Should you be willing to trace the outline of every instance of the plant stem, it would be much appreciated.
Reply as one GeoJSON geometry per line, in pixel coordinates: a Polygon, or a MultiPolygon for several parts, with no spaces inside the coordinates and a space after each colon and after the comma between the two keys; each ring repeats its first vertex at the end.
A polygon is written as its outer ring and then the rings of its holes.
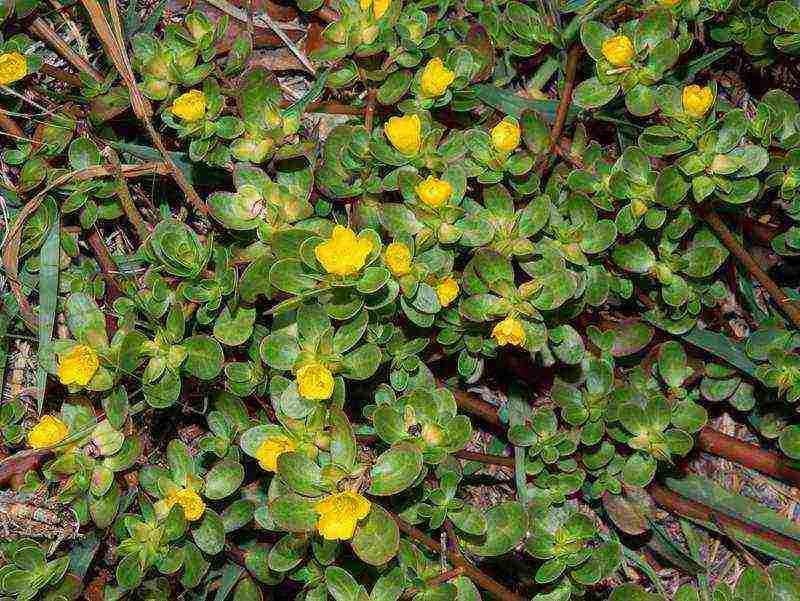
{"type": "MultiPolygon", "coordinates": [[[[443,572],[443,573],[426,581],[425,586],[430,588],[434,588],[453,579],[458,577],[464,573],[466,569],[462,566],[443,572]]],[[[405,592],[402,597],[404,599],[408,599],[422,591],[412,587],[405,592]]]]}
{"type": "Polygon", "coordinates": [[[718,456],[773,477],[790,483],[796,487],[800,488],[800,470],[790,466],[778,455],[762,449],[755,445],[734,438],[709,427],[705,427],[700,431],[697,441],[698,449],[718,456]]]}
{"type": "Polygon", "coordinates": [[[65,42],[61,38],[50,26],[43,18],[39,17],[30,22],[30,31],[49,45],[66,61],[76,69],[86,74],[94,79],[98,82],[102,82],[103,78],[102,74],[77,53],[65,42]]]}
{"type": "Polygon", "coordinates": [[[487,454],[465,450],[461,450],[454,453],[455,456],[461,459],[492,465],[497,465],[502,466],[513,467],[515,464],[514,458],[496,455],[487,454]]]}
{"type": "Polygon", "coordinates": [[[668,512],[679,515],[700,523],[713,529],[716,521],[722,528],[742,532],[769,542],[796,555],[800,555],[800,542],[777,533],[715,511],[700,503],[683,497],[657,483],[653,483],[646,488],[654,501],[668,512]]]}
{"type": "Polygon", "coordinates": [[[436,554],[446,553],[453,564],[457,567],[463,567],[465,575],[486,591],[501,601],[526,601],[524,598],[511,591],[468,562],[461,556],[449,550],[443,550],[440,544],[393,513],[386,510],[396,522],[401,531],[415,541],[420,543],[436,554]]]}
{"type": "Polygon", "coordinates": [[[767,291],[776,303],[792,321],[796,327],[800,330],[800,307],[788,298],[774,281],[767,275],[738,241],[718,215],[712,211],[698,206],[696,211],[717,233],[726,247],[742,264],[748,271],[767,291]]]}
{"type": "Polygon", "coordinates": [[[560,102],[558,106],[553,126],[550,133],[550,148],[551,154],[559,141],[572,99],[572,94],[574,87],[578,61],[581,55],[583,47],[581,43],[575,43],[569,51],[565,67],[565,78],[564,85],[560,102]]]}

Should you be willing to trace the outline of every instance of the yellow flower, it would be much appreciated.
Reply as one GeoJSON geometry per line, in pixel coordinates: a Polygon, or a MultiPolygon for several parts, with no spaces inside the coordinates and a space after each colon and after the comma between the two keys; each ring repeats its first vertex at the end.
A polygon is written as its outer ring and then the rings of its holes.
{"type": "Polygon", "coordinates": [[[365,237],[357,237],[355,233],[348,228],[336,224],[330,238],[315,248],[315,256],[327,272],[339,276],[351,275],[358,272],[364,266],[367,257],[373,249],[373,244],[371,240],[365,237]]]}
{"type": "Polygon", "coordinates": [[[29,431],[27,436],[28,444],[33,450],[56,445],[68,436],[68,429],[66,425],[57,418],[50,415],[44,415],[36,426],[29,431]]]}
{"type": "Polygon", "coordinates": [[[176,503],[182,507],[187,521],[195,521],[201,518],[205,510],[205,504],[202,498],[192,488],[180,488],[168,496],[165,500],[167,509],[171,510],[176,503]]]}
{"type": "Polygon", "coordinates": [[[172,113],[177,116],[188,122],[199,120],[204,116],[206,109],[206,101],[204,93],[198,90],[192,90],[181,95],[173,101],[172,108],[172,113]]]}
{"type": "Polygon", "coordinates": [[[523,346],[525,342],[525,333],[521,322],[513,317],[509,316],[494,326],[491,335],[496,341],[498,345],[503,346],[509,344],[517,346],[523,346]]]}
{"type": "Polygon", "coordinates": [[[390,271],[396,276],[402,276],[410,272],[412,257],[410,249],[404,243],[393,242],[386,247],[385,258],[386,264],[390,271]]]}
{"type": "Polygon", "coordinates": [[[682,94],[682,102],[684,111],[688,114],[694,117],[699,118],[703,117],[714,104],[714,95],[710,88],[693,84],[684,87],[682,94]]]}
{"type": "Polygon", "coordinates": [[[255,455],[259,462],[260,467],[267,471],[276,471],[278,456],[285,452],[294,451],[296,448],[294,442],[284,435],[268,436],[261,444],[256,451],[255,455]]]}
{"type": "Polygon", "coordinates": [[[442,307],[447,307],[457,298],[460,291],[458,283],[453,277],[447,277],[436,286],[435,289],[437,296],[442,307]]]}
{"type": "Polygon", "coordinates": [[[12,52],[0,54],[0,85],[6,85],[21,79],[26,76],[28,72],[27,67],[27,62],[26,57],[18,52],[12,52]]]}
{"type": "Polygon", "coordinates": [[[602,53],[606,60],[613,65],[618,67],[627,66],[631,61],[634,55],[634,49],[630,38],[624,35],[617,35],[605,40],[602,45],[602,53]]]}
{"type": "Polygon", "coordinates": [[[60,360],[58,364],[58,375],[62,384],[67,385],[77,384],[81,386],[86,386],[96,372],[99,366],[99,360],[97,354],[92,348],[85,345],[77,345],[67,352],[60,360]]]}
{"type": "Polygon", "coordinates": [[[511,152],[517,148],[520,142],[521,132],[520,127],[515,123],[507,119],[502,119],[491,131],[491,137],[493,146],[499,151],[504,152],[511,152]]]}
{"type": "Polygon", "coordinates": [[[384,130],[387,137],[393,146],[401,153],[407,155],[414,155],[418,153],[421,145],[421,122],[419,116],[415,114],[401,117],[391,117],[384,126],[384,130]]]}
{"type": "Polygon", "coordinates": [[[452,185],[447,181],[439,179],[435,176],[429,175],[426,179],[421,181],[416,185],[415,190],[422,202],[431,207],[440,207],[449,199],[452,193],[452,185]]]}
{"type": "Polygon", "coordinates": [[[329,399],[333,393],[334,385],[333,374],[323,365],[318,363],[305,365],[298,370],[296,376],[297,385],[300,395],[308,399],[319,400],[329,399]]]}
{"type": "Polygon", "coordinates": [[[443,95],[447,89],[455,79],[455,74],[444,66],[443,61],[439,58],[433,58],[425,67],[422,72],[420,80],[420,89],[425,96],[433,98],[443,95]]]}
{"type": "Polygon", "coordinates": [[[370,512],[371,504],[369,500],[357,493],[346,491],[330,495],[316,504],[315,509],[320,515],[316,528],[325,540],[348,540],[353,536],[358,520],[366,517],[370,512]]]}
{"type": "Polygon", "coordinates": [[[673,7],[680,3],[682,1],[680,0],[658,0],[660,4],[661,4],[668,7],[673,7]]]}
{"type": "Polygon", "coordinates": [[[384,15],[390,6],[391,0],[360,0],[360,7],[365,13],[372,5],[374,16],[379,19],[384,15]]]}

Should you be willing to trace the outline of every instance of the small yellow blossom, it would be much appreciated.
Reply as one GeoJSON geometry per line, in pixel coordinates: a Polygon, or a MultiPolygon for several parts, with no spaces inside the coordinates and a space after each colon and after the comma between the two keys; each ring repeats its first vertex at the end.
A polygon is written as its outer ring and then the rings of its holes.
{"type": "Polygon", "coordinates": [[[658,1],[661,5],[669,7],[673,7],[680,3],[682,1],[680,0],[658,0],[658,1]]]}
{"type": "Polygon", "coordinates": [[[631,202],[631,210],[634,216],[638,218],[642,216],[647,212],[648,208],[646,203],[639,199],[636,199],[631,202]]]}
{"type": "Polygon", "coordinates": [[[392,242],[387,247],[385,254],[385,258],[386,264],[390,271],[396,276],[402,276],[410,272],[412,257],[411,252],[408,246],[402,243],[392,242]]]}
{"type": "Polygon", "coordinates": [[[86,386],[92,378],[99,367],[99,360],[97,354],[91,347],[84,345],[77,345],[67,352],[60,360],[58,364],[58,375],[62,384],[67,385],[77,384],[81,386],[86,386]]]}
{"type": "Polygon", "coordinates": [[[435,289],[437,296],[442,307],[447,307],[457,298],[460,291],[458,283],[453,277],[447,277],[436,286],[435,289]]]}
{"type": "Polygon", "coordinates": [[[66,425],[57,418],[50,415],[44,415],[39,422],[29,431],[27,436],[28,444],[33,450],[56,445],[68,436],[68,429],[66,425]]]}
{"type": "Polygon", "coordinates": [[[296,448],[294,442],[284,435],[268,436],[261,444],[255,452],[255,456],[258,460],[261,468],[267,471],[276,471],[278,456],[285,452],[294,451],[296,448]]]}
{"type": "Polygon", "coordinates": [[[455,73],[445,67],[443,61],[437,57],[429,61],[422,72],[420,80],[420,88],[424,96],[432,98],[438,97],[444,94],[455,78],[455,73]]]}
{"type": "Polygon", "coordinates": [[[198,90],[192,90],[181,95],[173,101],[172,108],[172,113],[177,116],[188,122],[199,120],[205,115],[206,107],[206,99],[204,93],[198,90]]]}
{"type": "Polygon", "coordinates": [[[358,520],[366,517],[370,513],[371,504],[369,500],[357,493],[346,491],[330,495],[316,504],[315,509],[320,515],[316,528],[325,540],[348,540],[353,536],[358,520]]]}
{"type": "Polygon", "coordinates": [[[409,156],[418,154],[421,144],[421,122],[419,116],[415,114],[401,117],[391,117],[384,126],[384,130],[387,137],[393,146],[401,153],[409,156]]]}
{"type": "Polygon", "coordinates": [[[446,203],[449,199],[452,193],[452,186],[448,181],[429,175],[427,178],[421,181],[416,185],[415,190],[422,202],[431,207],[439,207],[446,203]]]}
{"type": "Polygon", "coordinates": [[[323,365],[318,363],[305,365],[298,370],[296,376],[298,390],[301,396],[308,399],[319,400],[329,399],[333,393],[334,385],[333,374],[323,365]]]}
{"type": "Polygon", "coordinates": [[[521,131],[519,126],[511,120],[503,119],[491,131],[491,137],[493,146],[499,151],[508,153],[514,151],[519,145],[521,137],[521,131]]]}
{"type": "Polygon", "coordinates": [[[629,37],[625,35],[617,35],[605,40],[602,45],[602,53],[606,60],[614,66],[621,67],[629,65],[635,53],[633,45],[629,37]]]}
{"type": "Polygon", "coordinates": [[[384,15],[390,6],[391,0],[360,0],[360,8],[365,12],[372,6],[374,16],[378,19],[384,15]]]}
{"type": "Polygon", "coordinates": [[[18,52],[17,51],[0,54],[0,85],[7,85],[23,78],[28,74],[26,57],[18,52]]]}
{"type": "Polygon", "coordinates": [[[192,488],[180,488],[168,496],[165,500],[167,509],[171,510],[176,503],[182,507],[187,521],[195,521],[201,518],[204,513],[206,507],[202,498],[192,488]]]}
{"type": "Polygon", "coordinates": [[[682,94],[682,102],[684,111],[688,114],[694,117],[699,118],[703,117],[714,104],[714,95],[710,88],[693,84],[684,87],[682,94]]]}
{"type": "Polygon", "coordinates": [[[494,326],[491,335],[496,341],[498,345],[502,346],[510,344],[517,346],[523,346],[525,342],[525,333],[521,322],[513,317],[509,316],[494,326]]]}
{"type": "Polygon", "coordinates": [[[364,266],[367,257],[373,249],[373,243],[369,238],[359,237],[350,229],[336,224],[330,238],[316,247],[315,252],[316,258],[327,272],[339,276],[345,276],[355,274],[364,266]]]}

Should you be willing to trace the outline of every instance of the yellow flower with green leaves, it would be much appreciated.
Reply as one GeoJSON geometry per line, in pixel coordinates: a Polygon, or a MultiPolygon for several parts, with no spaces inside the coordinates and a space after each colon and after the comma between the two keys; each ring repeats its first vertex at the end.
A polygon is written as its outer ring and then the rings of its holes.
{"type": "Polygon", "coordinates": [[[391,4],[391,0],[360,0],[359,4],[363,12],[368,11],[371,5],[375,18],[380,19],[385,14],[391,4]]]}
{"type": "Polygon", "coordinates": [[[696,84],[692,84],[684,87],[682,94],[682,104],[685,112],[695,118],[702,118],[714,104],[714,95],[712,91],[709,87],[702,87],[696,84]]]}
{"type": "Polygon", "coordinates": [[[628,36],[624,35],[615,35],[605,40],[602,45],[602,54],[609,63],[617,67],[621,67],[629,65],[635,54],[632,42],[628,36]]]}
{"type": "Polygon", "coordinates": [[[411,265],[412,257],[411,252],[408,246],[402,243],[396,242],[392,242],[387,247],[385,253],[385,261],[388,268],[394,276],[402,276],[407,274],[411,269],[411,265]]]}
{"type": "Polygon", "coordinates": [[[204,93],[198,90],[192,90],[181,95],[174,100],[171,109],[172,113],[187,122],[191,122],[199,120],[205,115],[206,107],[206,99],[204,93]]]}
{"type": "Polygon", "coordinates": [[[322,363],[313,363],[301,367],[296,374],[296,380],[299,394],[305,398],[313,400],[325,400],[330,398],[333,392],[334,386],[334,379],[332,374],[322,363]]]}
{"type": "Polygon", "coordinates": [[[281,435],[267,437],[259,446],[254,455],[258,461],[261,468],[267,471],[276,471],[277,467],[277,459],[283,453],[296,450],[296,446],[292,440],[285,436],[281,435]]]}
{"type": "Polygon", "coordinates": [[[511,345],[518,346],[523,346],[525,342],[525,334],[523,326],[521,322],[510,315],[495,325],[491,334],[499,346],[511,345]]]}
{"type": "Polygon", "coordinates": [[[431,207],[436,208],[445,204],[452,194],[452,186],[448,181],[440,179],[430,174],[427,178],[421,181],[416,185],[415,190],[418,196],[423,203],[431,207]]]}
{"type": "Polygon", "coordinates": [[[67,385],[75,385],[86,386],[92,378],[99,367],[99,360],[97,354],[91,347],[84,345],[76,345],[60,358],[58,365],[58,377],[62,384],[67,385]]]}
{"type": "Polygon", "coordinates": [[[365,518],[369,514],[371,507],[370,501],[360,494],[349,491],[344,491],[327,496],[315,505],[316,512],[320,514],[317,524],[317,530],[322,537],[327,540],[348,540],[353,537],[358,520],[365,518]]]}
{"type": "Polygon", "coordinates": [[[453,277],[447,277],[434,287],[441,306],[443,307],[447,307],[458,297],[460,290],[458,283],[453,277]]]}
{"type": "Polygon", "coordinates": [[[421,120],[417,114],[399,117],[395,116],[390,118],[384,125],[384,131],[391,144],[402,154],[410,156],[415,155],[419,152],[421,145],[421,120]]]}
{"type": "Polygon", "coordinates": [[[521,138],[521,131],[519,125],[509,119],[505,118],[492,128],[491,133],[491,138],[494,148],[500,152],[509,153],[515,150],[519,145],[521,138]]]}
{"type": "Polygon", "coordinates": [[[169,511],[176,504],[181,506],[187,521],[195,521],[199,519],[203,516],[206,506],[203,500],[197,492],[191,488],[180,488],[168,495],[165,501],[166,506],[169,511]]]}
{"type": "Polygon", "coordinates": [[[348,276],[356,273],[364,267],[367,257],[373,249],[373,242],[365,236],[358,237],[353,230],[336,224],[333,230],[331,237],[326,241],[318,245],[315,249],[315,256],[327,273],[339,276],[348,276]]]}
{"type": "Polygon", "coordinates": [[[27,437],[28,445],[33,449],[38,449],[52,446],[58,444],[67,437],[69,433],[68,428],[62,421],[55,417],[50,415],[44,415],[39,422],[28,433],[27,437]]]}
{"type": "Polygon", "coordinates": [[[439,97],[445,93],[447,89],[453,82],[455,78],[455,73],[446,67],[441,59],[437,57],[429,61],[423,70],[420,79],[420,89],[424,96],[431,98],[439,97]]]}
{"type": "Polygon", "coordinates": [[[0,54],[0,85],[7,85],[23,78],[28,74],[27,63],[26,57],[18,52],[14,51],[0,54]]]}

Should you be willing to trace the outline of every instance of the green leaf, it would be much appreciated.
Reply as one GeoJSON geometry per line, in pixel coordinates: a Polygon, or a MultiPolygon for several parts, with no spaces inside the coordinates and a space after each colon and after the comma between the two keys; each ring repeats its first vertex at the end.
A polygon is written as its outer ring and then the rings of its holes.
{"type": "Polygon", "coordinates": [[[353,551],[363,562],[377,566],[385,564],[397,554],[400,538],[399,528],[390,514],[380,506],[373,503],[369,514],[364,520],[360,521],[351,542],[353,551]]]}
{"type": "Polygon", "coordinates": [[[418,447],[405,443],[401,443],[386,451],[377,458],[371,470],[371,484],[368,492],[373,495],[382,496],[393,495],[404,490],[413,484],[421,472],[423,465],[422,453],[418,447]]]}
{"type": "Polygon", "coordinates": [[[484,557],[502,555],[514,549],[524,537],[527,531],[527,516],[521,504],[516,502],[504,502],[489,508],[485,515],[487,527],[485,536],[474,540],[467,545],[471,552],[484,557]]]}

